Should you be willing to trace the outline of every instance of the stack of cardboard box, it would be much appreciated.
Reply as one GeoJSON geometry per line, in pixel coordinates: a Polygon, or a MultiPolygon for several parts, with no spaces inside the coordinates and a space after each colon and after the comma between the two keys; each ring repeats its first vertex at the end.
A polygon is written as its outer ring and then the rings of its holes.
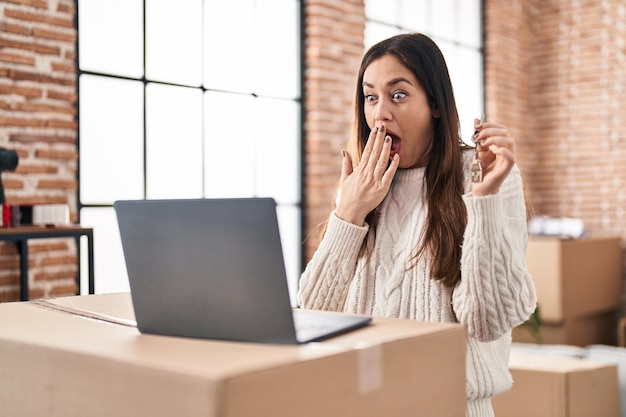
{"type": "Polygon", "coordinates": [[[495,397],[492,402],[496,416],[503,417],[590,417],[620,417],[620,398],[617,365],[598,362],[586,359],[513,353],[508,364],[514,380],[513,389],[495,397]]]}
{"type": "Polygon", "coordinates": [[[541,340],[537,340],[526,326],[521,326],[513,331],[513,340],[517,342],[539,342],[551,344],[568,344],[582,346],[594,344],[616,344],[617,310],[621,304],[622,290],[622,276],[621,239],[615,236],[594,236],[578,239],[563,239],[555,237],[530,236],[527,254],[528,269],[535,283],[538,299],[539,313],[542,324],[540,328],[541,340]]]}

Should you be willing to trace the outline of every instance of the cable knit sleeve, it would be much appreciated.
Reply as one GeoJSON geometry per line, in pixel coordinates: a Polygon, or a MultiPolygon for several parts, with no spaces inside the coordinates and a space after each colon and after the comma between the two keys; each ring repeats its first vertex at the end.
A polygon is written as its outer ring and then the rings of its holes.
{"type": "Polygon", "coordinates": [[[536,307],[536,296],[533,282],[527,269],[525,257],[528,240],[525,205],[521,175],[518,168],[514,167],[496,195],[476,197],[467,194],[463,197],[467,208],[468,220],[464,238],[461,263],[462,277],[453,294],[453,308],[459,321],[467,325],[469,335],[483,342],[496,340],[516,326],[526,321],[536,307]]]}
{"type": "Polygon", "coordinates": [[[342,311],[344,306],[350,282],[353,278],[360,248],[369,228],[366,224],[363,228],[342,220],[332,213],[324,236],[317,250],[301,276],[298,294],[299,307],[310,309],[338,311],[342,311]]]}

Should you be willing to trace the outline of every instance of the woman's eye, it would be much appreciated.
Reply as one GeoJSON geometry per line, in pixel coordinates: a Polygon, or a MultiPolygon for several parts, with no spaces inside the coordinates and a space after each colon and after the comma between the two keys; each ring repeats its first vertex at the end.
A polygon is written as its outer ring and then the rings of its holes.
{"type": "Polygon", "coordinates": [[[375,96],[370,94],[366,94],[365,97],[365,101],[369,102],[374,101],[375,97],[375,96]]]}
{"type": "Polygon", "coordinates": [[[396,92],[392,94],[393,99],[395,100],[399,100],[405,98],[407,94],[403,92],[396,92]]]}

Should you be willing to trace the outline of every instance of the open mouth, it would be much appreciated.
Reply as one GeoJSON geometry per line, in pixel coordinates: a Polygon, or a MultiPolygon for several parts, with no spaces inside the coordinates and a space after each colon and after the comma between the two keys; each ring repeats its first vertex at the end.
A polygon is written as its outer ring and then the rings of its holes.
{"type": "Polygon", "coordinates": [[[393,158],[395,154],[399,153],[400,148],[401,144],[401,139],[397,136],[391,132],[387,132],[387,135],[391,137],[392,141],[392,143],[390,153],[390,158],[393,158]]]}

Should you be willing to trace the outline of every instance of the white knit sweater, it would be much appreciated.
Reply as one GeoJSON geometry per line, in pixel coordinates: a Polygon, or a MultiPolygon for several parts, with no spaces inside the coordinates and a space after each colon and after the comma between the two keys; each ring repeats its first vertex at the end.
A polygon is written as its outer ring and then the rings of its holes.
{"type": "MultiPolygon", "coordinates": [[[[368,232],[368,226],[360,227],[344,221],[332,214],[324,237],[301,277],[299,295],[300,306],[304,308],[339,311],[377,316],[440,322],[459,322],[466,325],[468,336],[466,368],[468,405],[467,415],[473,417],[493,415],[489,398],[510,388],[512,384],[508,363],[512,328],[524,322],[534,310],[536,303],[534,286],[526,266],[527,227],[522,181],[519,169],[515,166],[496,195],[480,197],[471,197],[471,184],[466,177],[464,199],[468,216],[462,251],[461,267],[462,279],[453,290],[430,278],[431,257],[423,257],[415,267],[407,268],[423,228],[428,204],[423,198],[424,168],[398,170],[390,190],[382,204],[373,253],[368,260],[358,256],[360,247],[368,232]]],[[[465,172],[469,172],[467,155],[465,172]]]]}

